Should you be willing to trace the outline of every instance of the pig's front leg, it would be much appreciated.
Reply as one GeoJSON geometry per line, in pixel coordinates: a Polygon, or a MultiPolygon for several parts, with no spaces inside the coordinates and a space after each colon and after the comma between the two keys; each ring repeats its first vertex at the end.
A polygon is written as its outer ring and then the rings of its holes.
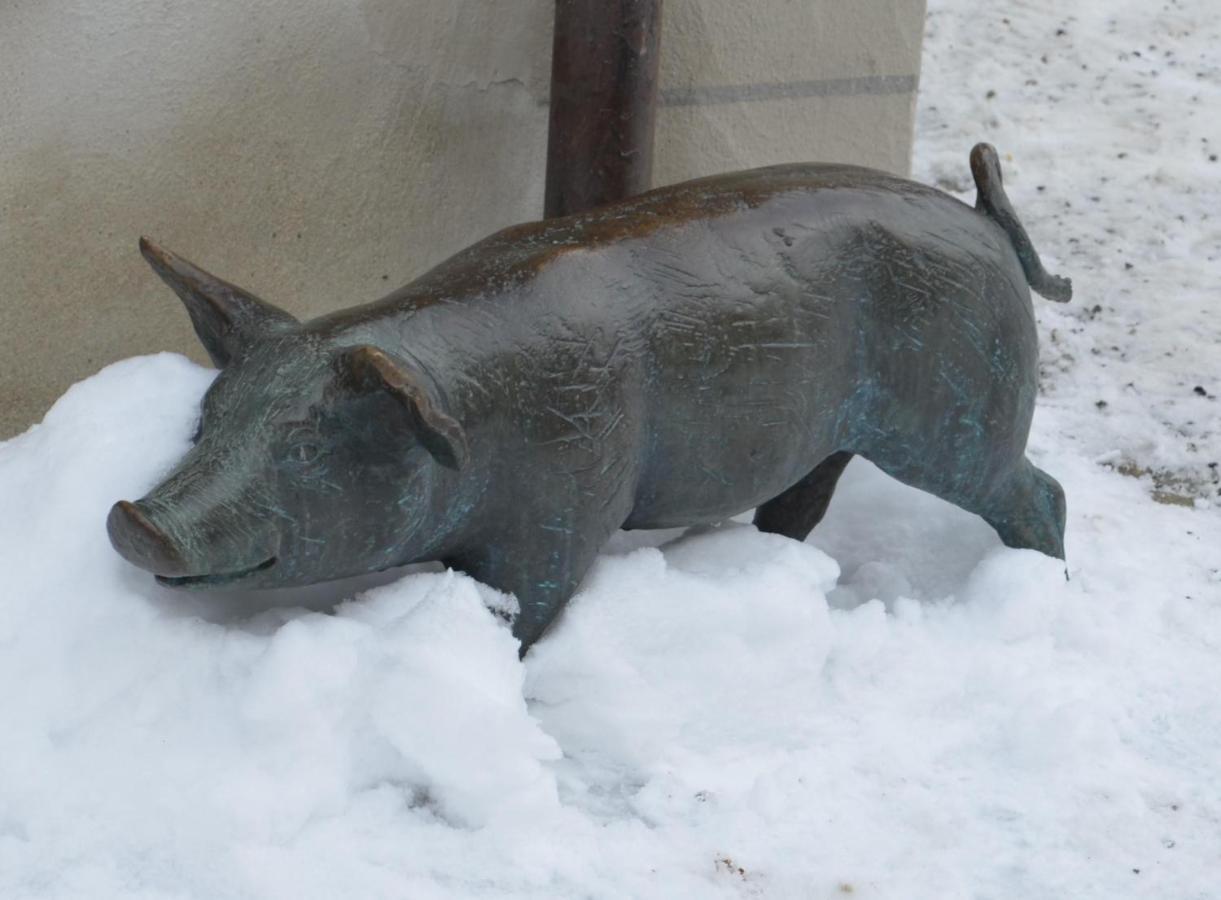
{"type": "Polygon", "coordinates": [[[613,328],[597,326],[583,339],[548,340],[538,353],[514,355],[520,382],[539,386],[538,390],[506,391],[513,400],[497,413],[508,423],[495,433],[488,490],[465,542],[446,562],[495,588],[516,595],[520,609],[512,627],[524,654],[544,633],[574,593],[602,547],[627,518],[634,504],[644,437],[642,374],[619,358],[629,341],[613,328]]]}
{"type": "Polygon", "coordinates": [[[520,653],[523,657],[531,645],[540,638],[574,593],[602,546],[618,527],[619,521],[579,521],[580,517],[556,513],[526,524],[519,518],[520,529],[504,528],[486,537],[479,547],[446,560],[447,564],[494,588],[517,596],[520,610],[513,624],[513,634],[521,643],[520,653]]]}

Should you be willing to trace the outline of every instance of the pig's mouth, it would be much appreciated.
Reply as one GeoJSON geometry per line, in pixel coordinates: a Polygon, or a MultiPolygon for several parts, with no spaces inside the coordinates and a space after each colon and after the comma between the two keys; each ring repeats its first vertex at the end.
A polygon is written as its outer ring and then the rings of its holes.
{"type": "Polygon", "coordinates": [[[277,559],[273,556],[255,565],[239,571],[215,574],[205,574],[181,576],[170,576],[156,575],[154,580],[165,586],[177,588],[188,588],[199,587],[204,588],[224,586],[244,579],[258,572],[266,570],[275,565],[277,559]]]}

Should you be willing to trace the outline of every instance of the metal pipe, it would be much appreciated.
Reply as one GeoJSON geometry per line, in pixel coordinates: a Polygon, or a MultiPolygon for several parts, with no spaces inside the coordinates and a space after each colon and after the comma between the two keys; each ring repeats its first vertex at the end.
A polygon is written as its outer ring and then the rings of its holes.
{"type": "Polygon", "coordinates": [[[628,197],[650,188],[658,76],[661,0],[557,0],[554,31],[545,205],[546,217],[567,215],[628,197]]]}

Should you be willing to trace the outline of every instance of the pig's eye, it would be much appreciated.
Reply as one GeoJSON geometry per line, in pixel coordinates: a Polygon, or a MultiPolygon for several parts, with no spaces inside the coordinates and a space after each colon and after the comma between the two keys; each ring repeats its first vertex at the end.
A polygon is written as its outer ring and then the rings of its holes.
{"type": "Polygon", "coordinates": [[[289,451],[289,457],[291,462],[300,465],[307,465],[313,462],[317,459],[321,452],[319,447],[316,443],[302,441],[294,444],[289,451]]]}
{"type": "Polygon", "coordinates": [[[285,460],[289,465],[300,468],[307,468],[318,462],[322,454],[322,448],[317,432],[311,428],[298,428],[289,437],[283,450],[285,460]]]}

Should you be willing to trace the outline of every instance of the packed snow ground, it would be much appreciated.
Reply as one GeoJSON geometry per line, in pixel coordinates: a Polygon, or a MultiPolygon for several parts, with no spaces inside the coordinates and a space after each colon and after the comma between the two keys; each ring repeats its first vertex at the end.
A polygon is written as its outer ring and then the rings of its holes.
{"type": "Polygon", "coordinates": [[[638,533],[616,539],[557,628],[520,664],[507,630],[485,607],[502,599],[463,575],[425,570],[358,594],[331,610],[326,592],[220,602],[166,591],[113,555],[101,524],[113,499],[138,495],[184,451],[210,373],[172,355],[125,361],[72,388],[41,425],[0,449],[0,898],[666,897],[887,898],[1219,898],[1221,887],[1221,515],[1211,501],[1218,448],[1218,252],[1216,122],[1203,112],[1221,101],[1217,22],[1204,5],[1084,4],[985,4],[946,0],[930,11],[916,175],[950,189],[969,186],[966,152],[981,137],[1001,148],[1010,192],[1051,269],[1074,277],[1078,299],[1066,308],[1039,302],[1046,376],[1030,452],[1064,484],[1069,500],[1068,569],[1038,554],[1005,549],[982,521],[854,462],[817,534],[804,546],[733,523],[656,547],[638,533]]]}
{"type": "Polygon", "coordinates": [[[1034,439],[1144,479],[1160,501],[1190,505],[1197,498],[1221,499],[1221,150],[1221,8],[1208,0],[987,3],[935,0],[930,3],[920,95],[914,176],[974,203],[974,191],[965,156],[974,139],[989,140],[1001,153],[1007,191],[1050,269],[1074,278],[1075,300],[1067,306],[1035,302],[1041,328],[1045,418],[1034,439]]]}

